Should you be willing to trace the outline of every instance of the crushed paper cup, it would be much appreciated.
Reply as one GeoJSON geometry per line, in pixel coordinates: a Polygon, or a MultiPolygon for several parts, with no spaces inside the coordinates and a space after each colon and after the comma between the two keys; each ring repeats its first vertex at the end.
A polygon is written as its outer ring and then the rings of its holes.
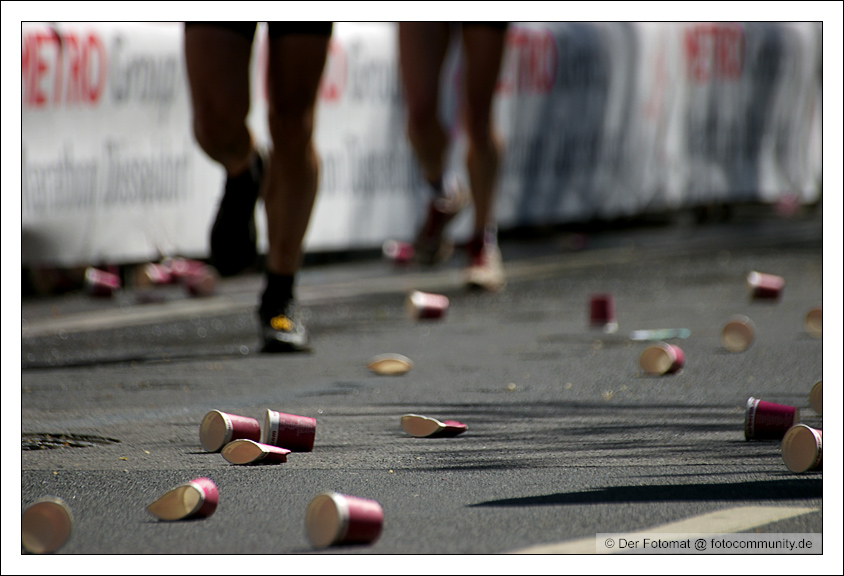
{"type": "Polygon", "coordinates": [[[409,243],[393,240],[386,240],[382,246],[382,252],[385,257],[396,264],[407,264],[413,259],[415,252],[413,245],[409,243]]]}
{"type": "Polygon", "coordinates": [[[610,333],[617,331],[618,325],[616,320],[615,303],[612,294],[604,293],[599,294],[590,295],[589,318],[590,327],[599,328],[605,332],[610,333]]]}
{"type": "Polygon", "coordinates": [[[660,342],[645,349],[640,356],[639,363],[642,369],[649,373],[656,375],[672,374],[682,369],[685,363],[685,356],[683,350],[675,345],[660,342]]]}
{"type": "Polygon", "coordinates": [[[415,414],[406,414],[401,417],[401,425],[403,430],[412,436],[417,437],[449,437],[456,436],[465,432],[468,428],[467,424],[451,420],[442,421],[432,418],[415,414]]]}
{"type": "Polygon", "coordinates": [[[73,527],[73,517],[70,509],[66,502],[60,498],[52,496],[45,496],[37,500],[27,507],[22,516],[22,545],[25,550],[34,554],[42,554],[51,553],[62,547],[70,537],[73,527]]]}
{"type": "Polygon", "coordinates": [[[85,272],[85,285],[88,292],[91,296],[102,297],[112,297],[115,291],[121,288],[122,283],[119,276],[93,267],[88,267],[85,272]]]}
{"type": "Polygon", "coordinates": [[[781,447],[783,460],[788,469],[795,473],[799,473],[822,470],[822,431],[803,424],[797,424],[788,430],[783,438],[781,447]]]}
{"type": "Polygon", "coordinates": [[[400,354],[389,353],[373,356],[368,362],[367,367],[372,371],[378,374],[385,375],[398,375],[405,374],[413,368],[413,362],[407,357],[400,354]]]}
{"type": "Polygon", "coordinates": [[[158,263],[148,263],[142,267],[140,277],[141,282],[146,285],[163,285],[172,284],[174,281],[174,275],[169,267],[158,263]]]}
{"type": "Polygon", "coordinates": [[[212,295],[216,292],[219,275],[215,268],[207,265],[202,266],[190,269],[189,271],[180,277],[181,282],[188,294],[192,296],[203,297],[212,295]]]}
{"type": "Polygon", "coordinates": [[[316,422],[314,418],[283,413],[267,409],[265,416],[263,433],[261,439],[261,443],[282,448],[295,452],[309,452],[313,450],[316,426],[316,422]]]}
{"type": "Polygon", "coordinates": [[[721,334],[721,343],[724,348],[731,352],[742,352],[746,350],[751,346],[755,339],[755,325],[747,316],[736,316],[726,323],[723,328],[721,334]]]}
{"type": "Polygon", "coordinates": [[[211,516],[216,509],[219,498],[217,486],[211,479],[203,477],[199,477],[178,486],[169,491],[155,501],[146,508],[148,512],[162,520],[171,521],[185,519],[193,517],[202,518],[211,516]]]}
{"type": "Polygon", "coordinates": [[[785,282],[782,277],[755,271],[751,271],[747,277],[747,284],[750,291],[751,298],[756,299],[779,299],[785,282]]]}
{"type": "Polygon", "coordinates": [[[381,534],[383,523],[383,509],[377,501],[333,492],[324,492],[314,497],[308,506],[305,517],[306,532],[310,542],[316,549],[336,545],[373,544],[381,534]]]}
{"type": "Polygon", "coordinates": [[[812,337],[818,339],[822,339],[822,307],[819,306],[811,309],[806,315],[804,323],[805,331],[812,337]]]}
{"type": "Polygon", "coordinates": [[[820,416],[822,416],[822,380],[815,384],[810,392],[809,400],[810,406],[814,412],[820,416]]]}
{"type": "Polygon", "coordinates": [[[745,440],[781,440],[787,431],[793,426],[800,422],[800,411],[797,407],[773,403],[751,397],[747,400],[745,415],[745,440]]]}
{"type": "Polygon", "coordinates": [[[261,437],[261,430],[258,420],[248,417],[225,413],[218,410],[212,410],[205,415],[200,426],[200,441],[203,447],[210,452],[219,452],[225,445],[234,440],[247,439],[258,441],[261,437]]]}
{"type": "Polygon", "coordinates": [[[232,464],[244,465],[249,464],[273,464],[282,463],[287,461],[287,455],[292,451],[284,448],[261,443],[246,439],[241,439],[230,442],[223,448],[222,453],[223,457],[232,464]]]}
{"type": "Polygon", "coordinates": [[[437,294],[427,293],[416,290],[409,293],[405,301],[405,308],[408,315],[411,319],[419,320],[430,319],[437,319],[444,316],[449,306],[449,300],[446,296],[437,294]]]}
{"type": "Polygon", "coordinates": [[[188,276],[195,273],[208,265],[200,261],[178,257],[173,258],[167,258],[160,264],[171,273],[173,281],[179,281],[188,276]]]}

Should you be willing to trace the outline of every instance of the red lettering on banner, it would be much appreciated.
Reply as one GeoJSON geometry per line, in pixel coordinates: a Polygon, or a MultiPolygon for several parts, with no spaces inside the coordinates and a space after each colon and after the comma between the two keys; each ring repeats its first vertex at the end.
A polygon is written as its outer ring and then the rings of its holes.
{"type": "Polygon", "coordinates": [[[320,99],[329,102],[335,102],[339,101],[345,91],[347,80],[347,57],[342,45],[338,42],[331,40],[329,44],[328,56],[320,85],[319,92],[320,99]]]}
{"type": "Polygon", "coordinates": [[[97,102],[105,86],[106,73],[107,67],[107,55],[104,45],[100,42],[98,37],[92,33],[88,35],[86,47],[82,52],[82,66],[81,75],[83,96],[86,96],[89,102],[93,104],[97,102]],[[96,55],[96,68],[93,72],[96,76],[92,77],[92,55],[96,55]]]}
{"type": "Polygon", "coordinates": [[[689,78],[697,82],[707,82],[711,80],[737,80],[741,75],[743,69],[744,55],[744,39],[743,30],[739,25],[731,24],[702,24],[685,29],[685,51],[688,74],[689,78]]]}
{"type": "Polygon", "coordinates": [[[106,84],[108,59],[105,47],[99,36],[93,32],[81,39],[73,32],[62,34],[50,29],[50,32],[34,31],[24,33],[22,40],[22,103],[25,108],[43,108],[49,103],[55,106],[82,102],[95,105],[100,99],[106,84]]]}
{"type": "Polygon", "coordinates": [[[519,28],[511,28],[507,35],[505,56],[496,90],[502,94],[524,93],[546,94],[551,91],[556,76],[557,52],[553,37],[548,30],[534,30],[519,28]]]}

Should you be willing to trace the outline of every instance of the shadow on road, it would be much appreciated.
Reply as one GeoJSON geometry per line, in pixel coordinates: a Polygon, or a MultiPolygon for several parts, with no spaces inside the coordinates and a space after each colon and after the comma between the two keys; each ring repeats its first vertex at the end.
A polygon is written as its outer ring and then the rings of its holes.
{"type": "Polygon", "coordinates": [[[470,505],[470,507],[513,507],[574,505],[631,502],[702,501],[733,500],[790,500],[823,498],[822,478],[808,478],[806,479],[781,479],[751,482],[740,482],[716,484],[660,485],[608,487],[589,491],[561,493],[527,497],[493,500],[470,505]]]}

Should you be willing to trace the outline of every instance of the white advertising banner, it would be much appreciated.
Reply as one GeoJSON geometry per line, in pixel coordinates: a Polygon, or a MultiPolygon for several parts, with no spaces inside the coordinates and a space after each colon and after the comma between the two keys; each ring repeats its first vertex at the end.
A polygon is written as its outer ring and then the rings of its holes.
{"type": "MultiPolygon", "coordinates": [[[[505,147],[496,206],[500,227],[607,219],[718,202],[771,201],[789,193],[808,203],[818,199],[821,180],[821,25],[810,23],[557,23],[515,23],[510,27],[494,112],[505,147]]],[[[156,259],[163,253],[206,258],[208,233],[222,191],[224,172],[198,148],[193,136],[183,54],[183,29],[180,24],[26,23],[22,26],[22,265],[120,264],[156,259]]],[[[407,141],[397,53],[397,31],[395,23],[336,23],[318,102],[315,139],[321,158],[320,192],[305,242],[307,251],[377,248],[387,238],[412,239],[425,199],[422,179],[407,141]]],[[[442,81],[443,119],[456,137],[449,164],[466,177],[460,161],[465,147],[458,124],[460,54],[458,47],[449,54],[442,81]]],[[[258,142],[269,147],[265,97],[266,32],[259,26],[254,47],[250,125],[258,142]]],[[[259,202],[260,250],[266,251],[264,212],[259,202]]],[[[468,234],[469,213],[456,221],[456,236],[468,234]]]]}

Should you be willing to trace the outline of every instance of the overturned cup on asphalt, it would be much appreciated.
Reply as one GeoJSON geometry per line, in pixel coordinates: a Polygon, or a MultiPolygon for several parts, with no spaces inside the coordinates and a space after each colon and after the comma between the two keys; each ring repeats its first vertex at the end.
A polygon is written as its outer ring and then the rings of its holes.
{"type": "Polygon", "coordinates": [[[814,412],[820,416],[822,416],[822,380],[819,380],[813,387],[810,392],[809,398],[809,402],[810,406],[814,412]]]}
{"type": "Polygon", "coordinates": [[[449,305],[449,299],[443,295],[428,293],[415,290],[408,294],[405,301],[405,309],[409,317],[415,320],[438,319],[443,317],[447,312],[449,305]]]}
{"type": "Polygon", "coordinates": [[[781,440],[787,431],[793,426],[800,422],[800,410],[796,407],[774,403],[751,397],[747,400],[745,415],[745,440],[781,440]]]}
{"type": "Polygon", "coordinates": [[[85,272],[85,284],[88,294],[95,297],[109,298],[113,296],[115,291],[120,290],[122,283],[119,276],[93,267],[88,267],[85,272]]]}
{"type": "Polygon", "coordinates": [[[761,299],[774,300],[780,298],[785,282],[783,278],[776,275],[763,273],[755,271],[751,271],[747,277],[747,283],[750,293],[751,299],[761,299]]]}
{"type": "Polygon", "coordinates": [[[415,252],[413,245],[407,242],[388,239],[382,245],[382,253],[387,259],[398,265],[403,265],[408,263],[413,259],[415,252]]]}
{"type": "Polygon", "coordinates": [[[685,355],[682,349],[675,345],[660,342],[656,344],[648,347],[640,355],[639,363],[641,368],[645,371],[651,374],[658,375],[672,374],[677,372],[685,366],[685,355]]]}
{"type": "Polygon", "coordinates": [[[464,433],[469,427],[465,424],[457,421],[451,420],[440,421],[434,418],[424,416],[415,414],[406,414],[401,417],[401,425],[403,430],[412,436],[417,437],[452,437],[464,433]]]}
{"type": "Polygon", "coordinates": [[[291,453],[291,450],[284,448],[261,443],[246,439],[241,439],[230,442],[226,445],[221,452],[224,458],[230,463],[239,465],[256,464],[277,464],[287,462],[287,455],[291,453]]]}
{"type": "Polygon", "coordinates": [[[210,452],[219,452],[225,445],[234,440],[247,439],[258,441],[261,437],[261,430],[258,420],[248,417],[225,413],[218,410],[212,410],[205,415],[200,426],[200,441],[203,447],[210,452]]]}
{"type": "Polygon", "coordinates": [[[615,303],[613,295],[608,293],[600,293],[590,295],[589,314],[589,321],[590,327],[600,329],[607,333],[613,333],[617,331],[618,327],[615,309],[615,303]]]}
{"type": "Polygon", "coordinates": [[[722,329],[721,336],[721,344],[728,351],[737,353],[747,350],[753,343],[755,339],[755,324],[746,316],[739,315],[734,317],[726,323],[722,329]]]}
{"type": "Polygon", "coordinates": [[[783,460],[787,468],[794,473],[801,473],[811,471],[820,471],[822,467],[822,431],[803,424],[797,424],[788,430],[783,438],[781,447],[783,460]]]}
{"type": "Polygon", "coordinates": [[[411,370],[413,366],[413,362],[407,357],[403,355],[394,353],[385,353],[373,357],[368,360],[367,367],[373,372],[383,375],[399,375],[404,374],[411,370]]]}
{"type": "Polygon", "coordinates": [[[207,265],[202,266],[191,270],[183,276],[181,280],[184,287],[190,296],[204,297],[213,295],[216,291],[219,278],[219,275],[215,268],[207,265]]]}
{"type": "Polygon", "coordinates": [[[162,520],[171,521],[192,518],[205,518],[211,516],[217,508],[219,498],[216,484],[207,477],[199,477],[178,486],[169,491],[155,501],[146,508],[149,513],[162,520]]]}
{"type": "Polygon", "coordinates": [[[70,509],[66,502],[60,498],[52,496],[45,496],[37,500],[27,507],[22,516],[22,546],[27,552],[35,554],[46,554],[54,552],[62,547],[70,537],[73,527],[73,517],[70,509]]]}
{"type": "Polygon", "coordinates": [[[265,415],[263,433],[261,437],[261,443],[286,449],[295,452],[309,452],[313,450],[315,438],[316,422],[314,418],[283,413],[267,409],[265,415]]]}
{"type": "Polygon", "coordinates": [[[307,508],[305,520],[307,536],[313,547],[320,548],[339,545],[373,544],[381,534],[383,523],[383,510],[380,504],[374,500],[341,494],[336,492],[324,492],[314,497],[307,508]]]}
{"type": "Polygon", "coordinates": [[[813,338],[818,339],[822,339],[822,307],[819,306],[811,309],[807,314],[804,320],[804,327],[807,334],[813,338]]]}

